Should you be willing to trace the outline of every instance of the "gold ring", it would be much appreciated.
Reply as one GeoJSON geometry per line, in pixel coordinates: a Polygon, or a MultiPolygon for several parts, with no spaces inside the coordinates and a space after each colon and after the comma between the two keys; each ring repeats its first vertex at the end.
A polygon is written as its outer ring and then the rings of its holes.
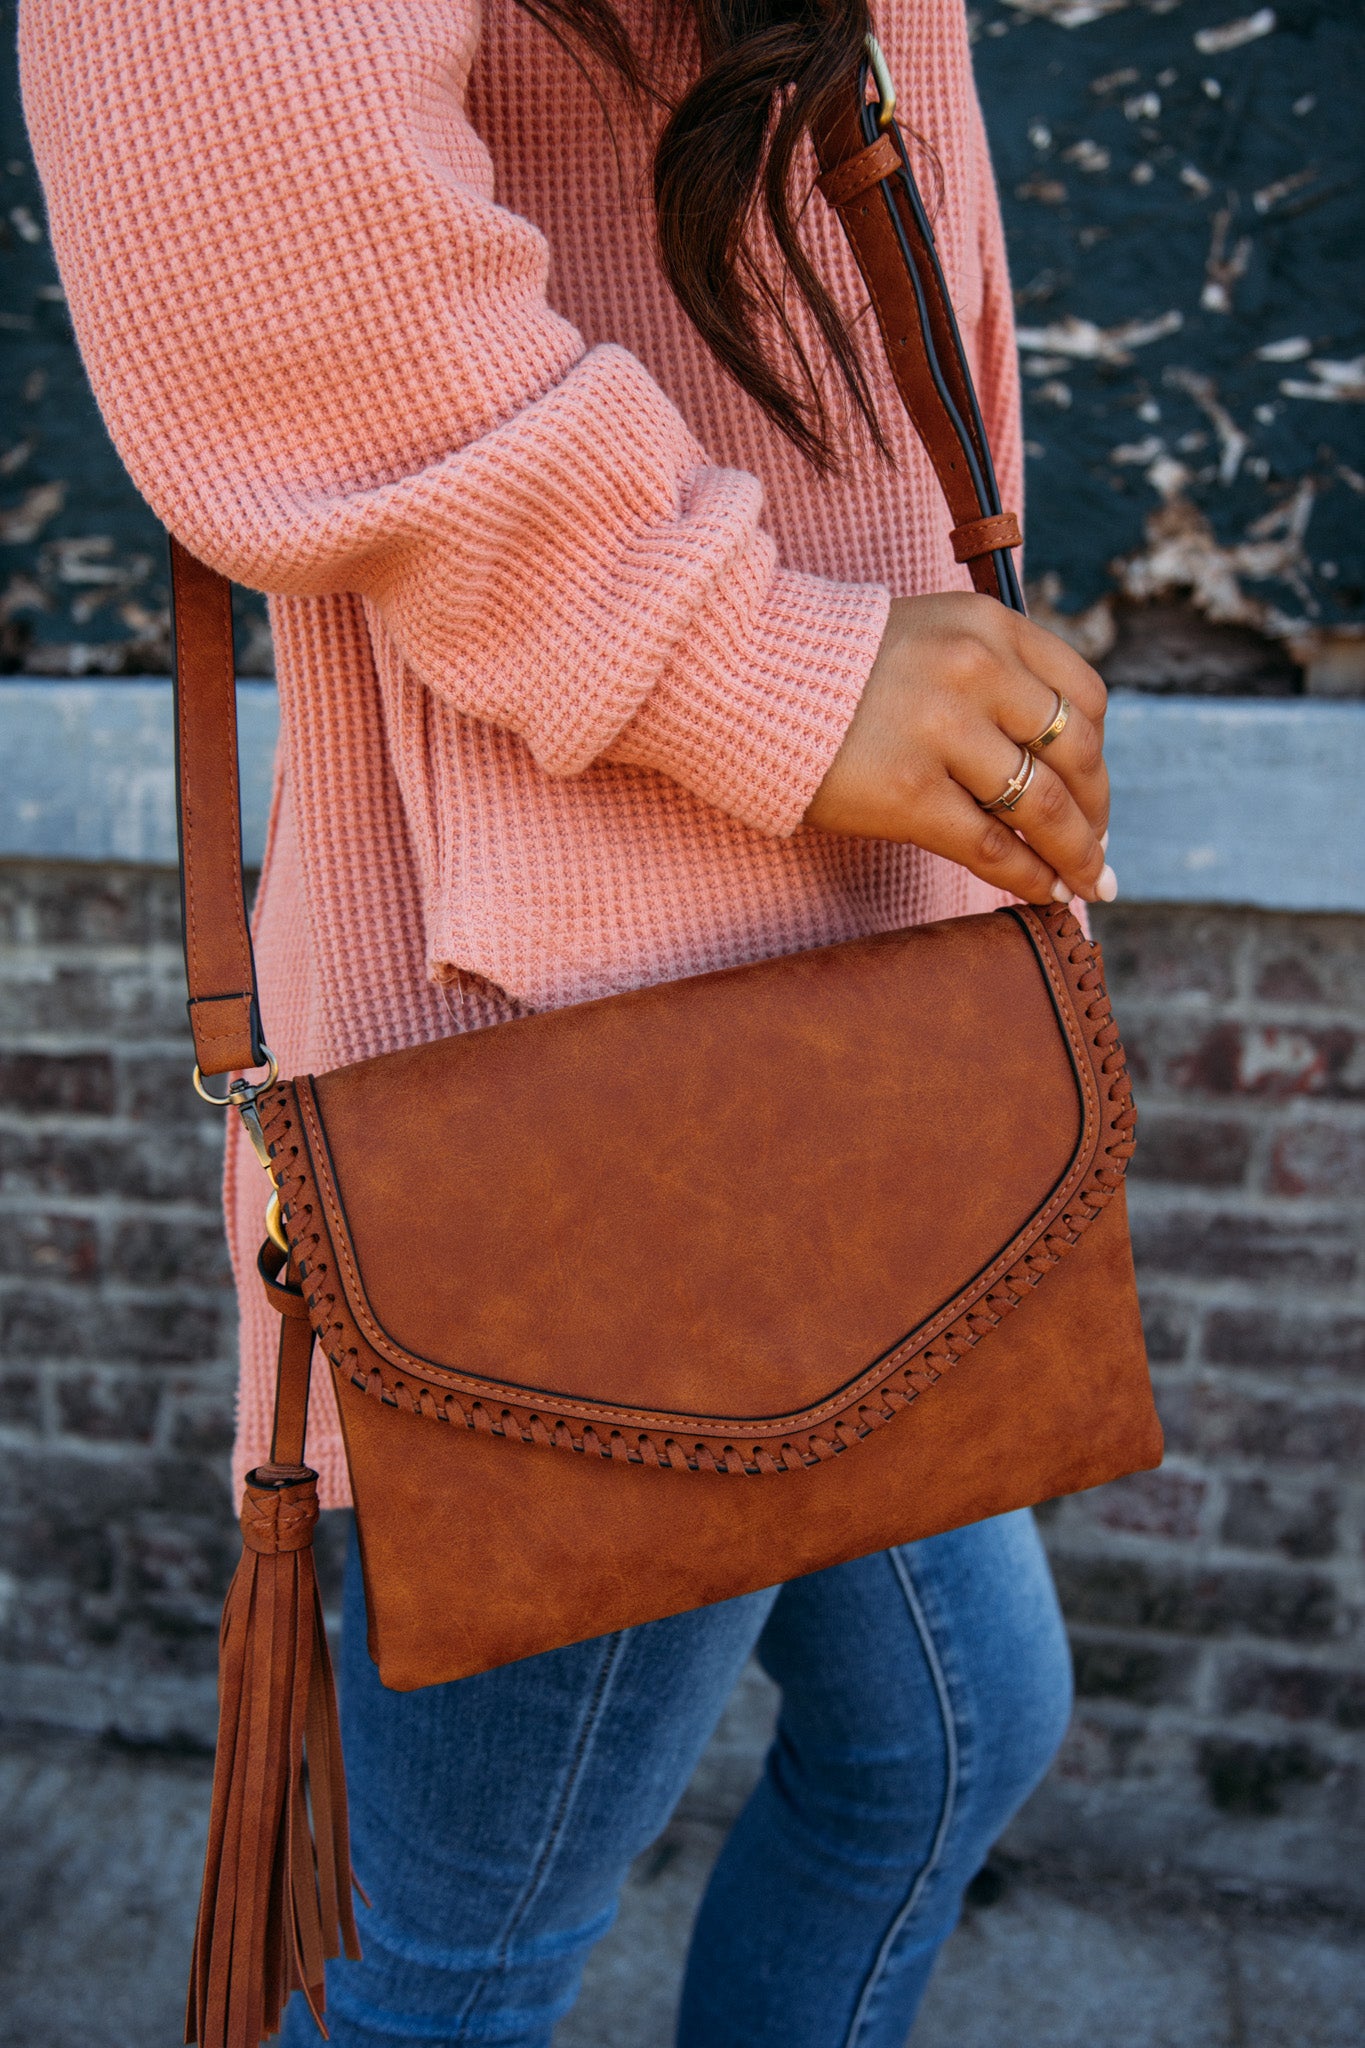
{"type": "Polygon", "coordinates": [[[1013,811],[1030,786],[1038,765],[1036,757],[1028,748],[1021,745],[1021,761],[1019,769],[998,797],[988,802],[981,802],[980,806],[985,812],[1013,811]]]}
{"type": "Polygon", "coordinates": [[[1034,738],[1024,744],[1031,754],[1036,754],[1050,745],[1063,731],[1069,719],[1071,707],[1068,699],[1058,691],[1056,708],[1050,723],[1034,738]]]}

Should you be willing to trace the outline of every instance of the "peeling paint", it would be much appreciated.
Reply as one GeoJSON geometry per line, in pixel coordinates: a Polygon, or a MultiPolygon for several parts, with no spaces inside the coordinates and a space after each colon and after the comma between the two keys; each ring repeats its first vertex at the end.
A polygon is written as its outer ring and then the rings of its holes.
{"type": "Polygon", "coordinates": [[[1308,365],[1316,381],[1311,383],[1294,379],[1281,381],[1279,388],[1285,396],[1336,403],[1365,402],[1365,353],[1351,361],[1314,360],[1308,365]]]}
{"type": "Polygon", "coordinates": [[[1335,0],[1297,0],[1293,12],[1186,0],[1172,10],[1133,0],[1119,19],[1078,17],[1071,8],[985,8],[974,44],[1016,276],[1028,452],[1027,549],[1034,612],[1088,653],[1159,685],[1161,645],[1189,686],[1197,686],[1199,649],[1207,650],[1211,689],[1226,690],[1242,672],[1253,692],[1359,693],[1365,593],[1364,335],[1359,252],[1365,245],[1365,186],[1359,152],[1359,106],[1365,102],[1365,39],[1358,11],[1335,0]],[[1064,183],[1063,197],[1041,206],[1036,183],[1019,203],[1020,178],[1064,183]],[[1029,140],[1029,129],[1049,135],[1044,166],[1029,140]],[[1132,654],[1146,634],[1151,657],[1132,654]]]}
{"type": "Polygon", "coordinates": [[[1306,620],[1285,613],[1272,602],[1246,591],[1247,582],[1283,581],[1306,598],[1306,560],[1304,541],[1313,508],[1315,486],[1306,478],[1283,504],[1254,522],[1243,539],[1231,545],[1219,543],[1207,518],[1174,481],[1164,502],[1146,521],[1144,546],[1113,564],[1118,590],[1138,603],[1178,593],[1213,623],[1250,626],[1272,638],[1292,639],[1306,631],[1306,620]]]}
{"type": "Polygon", "coordinates": [[[66,484],[60,481],[52,481],[30,488],[16,505],[0,511],[0,543],[18,545],[34,541],[63,508],[66,498],[66,484]]]}
{"type": "Polygon", "coordinates": [[[1247,43],[1272,33],[1278,24],[1274,8],[1264,7],[1250,15],[1237,18],[1217,26],[1207,27],[1196,32],[1193,38],[1195,48],[1205,55],[1220,55],[1242,47],[1247,43]]]}
{"type": "Polygon", "coordinates": [[[1051,351],[1068,358],[1101,362],[1121,366],[1132,362],[1132,351],[1180,331],[1184,316],[1174,309],[1154,319],[1130,321],[1109,329],[1100,328],[1092,321],[1070,315],[1043,328],[1020,327],[1016,336],[1020,350],[1051,351]]]}
{"type": "Polygon", "coordinates": [[[1201,307],[1208,312],[1227,314],[1233,311],[1233,287],[1245,275],[1250,263],[1253,246],[1251,238],[1245,235],[1233,239],[1231,232],[1235,211],[1234,205],[1230,204],[1219,209],[1213,216],[1209,249],[1205,262],[1205,279],[1200,298],[1201,307]]]}
{"type": "MultiPolygon", "coordinates": [[[[1365,39],[1358,0],[1298,0],[1272,9],[1234,0],[974,0],[969,19],[1016,283],[1028,453],[1027,558],[1036,614],[1097,658],[1161,688],[1160,648],[1193,688],[1205,659],[1210,685],[1346,694],[1365,690],[1365,323],[1360,282],[1365,215],[1359,108],[1365,103],[1365,39]],[[1151,658],[1132,652],[1150,634],[1151,658]]],[[[159,528],[124,476],[84,387],[12,91],[0,103],[10,128],[0,155],[0,391],[6,425],[0,482],[0,667],[44,675],[156,673],[168,660],[166,567],[159,528]]],[[[260,603],[239,619],[239,654],[247,673],[269,673],[269,637],[260,603]]],[[[14,4],[0,0],[1,61],[12,62],[14,4]]]]}

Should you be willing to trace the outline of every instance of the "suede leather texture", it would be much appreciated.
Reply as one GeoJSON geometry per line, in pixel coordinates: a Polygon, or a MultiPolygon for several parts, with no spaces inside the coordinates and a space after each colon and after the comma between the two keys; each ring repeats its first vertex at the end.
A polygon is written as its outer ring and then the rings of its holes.
{"type": "Polygon", "coordinates": [[[481,1379],[593,1404],[740,1423],[789,1415],[826,1400],[928,1319],[1027,1225],[1071,1165],[1081,1133],[1083,1106],[1047,986],[1019,924],[1006,917],[944,924],[647,990],[430,1045],[315,1080],[305,1118],[316,1164],[330,1168],[332,1232],[353,1315],[367,1307],[405,1371],[423,1360],[481,1379]]]}
{"type": "Polygon", "coordinates": [[[373,1654],[384,1684],[401,1691],[454,1679],[551,1648],[747,1592],[891,1546],[1091,1486],[1160,1463],[1162,1441],[1145,1366],[1123,1199],[1120,1194],[1023,1309],[885,1427],[829,1461],[776,1478],[745,1479],[635,1466],[451,1430],[371,1398],[339,1373],[339,1406],[355,1494],[373,1654]]]}
{"type": "Polygon", "coordinates": [[[277,1087],[261,1105],[311,1319],[336,1374],[378,1654],[386,1684],[425,1685],[760,1586],[1154,1464],[1160,1457],[1121,1190],[1132,1142],[1131,1092],[1095,949],[1069,912],[1017,910],[884,935],[521,1020],[277,1087]]]}

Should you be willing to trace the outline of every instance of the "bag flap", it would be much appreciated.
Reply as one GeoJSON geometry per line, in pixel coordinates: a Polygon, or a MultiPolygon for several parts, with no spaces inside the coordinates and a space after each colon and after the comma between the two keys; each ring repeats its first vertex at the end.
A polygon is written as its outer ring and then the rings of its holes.
{"type": "Polygon", "coordinates": [[[530,1437],[592,1426],[600,1449],[621,1432],[632,1457],[670,1434],[775,1445],[801,1434],[800,1458],[894,1379],[906,1398],[1026,1297],[1118,1184],[1131,1149],[1132,1104],[1094,949],[1069,913],[1020,910],[949,921],[654,987],[394,1053],[276,1090],[266,1116],[290,1233],[328,1355],[383,1397],[436,1414],[452,1393],[465,1420],[531,1418],[530,1437]]]}

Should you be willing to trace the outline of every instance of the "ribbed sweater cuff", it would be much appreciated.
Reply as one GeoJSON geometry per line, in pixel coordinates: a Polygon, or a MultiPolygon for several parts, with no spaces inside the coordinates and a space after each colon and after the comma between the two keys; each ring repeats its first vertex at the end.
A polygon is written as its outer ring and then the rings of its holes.
{"type": "Polygon", "coordinates": [[[736,605],[734,591],[722,588],[695,620],[658,682],[607,751],[612,761],[659,770],[750,827],[773,836],[787,836],[797,828],[844,737],[874,662],[886,624],[890,595],[881,585],[840,583],[778,568],[758,606],[736,605]],[[736,609],[749,613],[737,635],[736,609]]]}

